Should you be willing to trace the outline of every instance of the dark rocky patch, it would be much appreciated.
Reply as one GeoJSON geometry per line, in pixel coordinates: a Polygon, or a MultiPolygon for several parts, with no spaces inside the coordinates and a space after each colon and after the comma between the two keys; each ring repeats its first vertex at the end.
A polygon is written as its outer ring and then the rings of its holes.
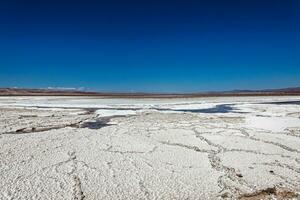
{"type": "Polygon", "coordinates": [[[300,197],[299,195],[292,191],[285,189],[273,187],[274,188],[269,188],[252,193],[248,194],[241,195],[238,199],[241,200],[268,200],[273,199],[282,200],[286,200],[299,199],[300,197]]]}
{"type": "Polygon", "coordinates": [[[109,117],[105,118],[101,118],[93,121],[89,121],[81,123],[79,127],[80,128],[98,129],[108,126],[112,125],[111,124],[107,124],[110,122],[111,118],[107,118],[109,117]]]}
{"type": "Polygon", "coordinates": [[[19,119],[26,118],[30,118],[39,117],[36,115],[21,115],[20,114],[19,119]]]}

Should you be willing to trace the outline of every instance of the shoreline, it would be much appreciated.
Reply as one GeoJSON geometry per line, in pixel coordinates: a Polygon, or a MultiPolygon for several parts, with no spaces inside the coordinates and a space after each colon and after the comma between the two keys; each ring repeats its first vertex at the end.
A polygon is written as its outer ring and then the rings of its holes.
{"type": "Polygon", "coordinates": [[[13,97],[22,96],[44,96],[48,97],[52,96],[56,97],[63,96],[79,97],[77,96],[89,97],[112,98],[190,98],[213,97],[229,97],[258,96],[300,96],[300,87],[296,87],[292,88],[288,88],[271,89],[251,90],[238,90],[220,91],[186,92],[188,93],[180,92],[171,92],[167,93],[161,92],[118,92],[106,91],[108,92],[100,91],[99,92],[93,91],[67,90],[53,90],[47,89],[13,88],[0,88],[0,97],[3,96],[13,97]]]}
{"type": "Polygon", "coordinates": [[[194,98],[219,97],[252,97],[273,96],[300,96],[300,93],[259,93],[237,94],[140,94],[142,95],[136,94],[93,94],[95,95],[87,94],[47,94],[39,93],[37,94],[0,94],[0,98],[3,97],[57,97],[77,97],[98,98],[112,98],[139,99],[147,98],[162,99],[171,98],[169,99],[194,98]]]}

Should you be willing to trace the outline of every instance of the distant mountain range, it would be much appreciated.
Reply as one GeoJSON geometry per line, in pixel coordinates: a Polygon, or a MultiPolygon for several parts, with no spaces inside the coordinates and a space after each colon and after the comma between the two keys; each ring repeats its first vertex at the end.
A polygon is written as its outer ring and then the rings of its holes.
{"type": "Polygon", "coordinates": [[[234,90],[228,92],[246,93],[265,92],[294,92],[299,93],[300,91],[300,87],[292,87],[288,88],[284,88],[276,89],[272,89],[256,90],[234,90]]]}
{"type": "Polygon", "coordinates": [[[221,96],[261,96],[268,95],[266,96],[285,95],[300,95],[300,87],[294,87],[290,88],[271,89],[257,90],[234,90],[230,91],[210,92],[188,93],[187,94],[179,93],[172,93],[168,94],[160,93],[130,93],[96,92],[92,92],[84,91],[73,89],[33,89],[11,88],[0,88],[0,96],[87,96],[108,97],[141,98],[164,98],[187,97],[198,97],[221,96]]]}

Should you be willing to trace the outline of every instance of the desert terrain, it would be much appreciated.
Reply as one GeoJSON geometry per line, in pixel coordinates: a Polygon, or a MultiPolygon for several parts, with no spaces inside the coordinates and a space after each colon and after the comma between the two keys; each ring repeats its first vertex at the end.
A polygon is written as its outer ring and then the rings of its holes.
{"type": "Polygon", "coordinates": [[[0,199],[83,199],[87,200],[106,199],[196,199],[202,200],[229,199],[251,200],[260,199],[300,199],[300,96],[215,97],[189,98],[138,98],[103,98],[79,96],[75,97],[26,96],[12,97],[0,97],[0,199]]]}

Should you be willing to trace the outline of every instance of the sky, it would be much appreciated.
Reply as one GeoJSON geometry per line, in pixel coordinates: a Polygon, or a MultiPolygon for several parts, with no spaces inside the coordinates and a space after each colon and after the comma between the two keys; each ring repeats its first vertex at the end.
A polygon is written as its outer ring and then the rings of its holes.
{"type": "Polygon", "coordinates": [[[109,0],[103,1],[79,0],[0,0],[0,87],[43,88],[51,87],[84,88],[97,91],[130,92],[186,92],[219,91],[237,89],[258,89],[292,87],[300,86],[300,0],[136,0],[109,0]]]}

